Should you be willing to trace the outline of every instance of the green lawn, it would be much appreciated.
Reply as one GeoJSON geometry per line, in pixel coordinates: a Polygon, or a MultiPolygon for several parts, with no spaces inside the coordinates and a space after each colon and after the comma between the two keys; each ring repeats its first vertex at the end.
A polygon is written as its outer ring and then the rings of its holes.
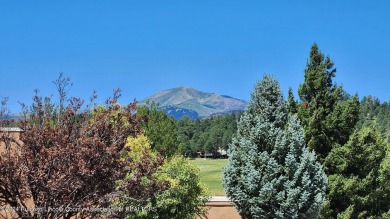
{"type": "Polygon", "coordinates": [[[191,159],[190,161],[197,166],[200,170],[200,174],[201,182],[207,185],[208,188],[211,196],[224,196],[225,194],[222,185],[222,167],[224,167],[227,163],[227,159],[216,159],[206,158],[208,159],[201,158],[197,158],[195,159],[191,159]]]}

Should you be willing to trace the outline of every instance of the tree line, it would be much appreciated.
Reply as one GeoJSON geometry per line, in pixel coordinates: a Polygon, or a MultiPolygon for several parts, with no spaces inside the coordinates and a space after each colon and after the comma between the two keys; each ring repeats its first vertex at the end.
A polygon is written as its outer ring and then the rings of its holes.
{"type": "Polygon", "coordinates": [[[239,114],[230,114],[226,115],[216,116],[210,118],[202,119],[191,120],[187,118],[182,119],[177,122],[177,126],[178,138],[182,146],[182,155],[189,157],[194,157],[199,155],[198,152],[201,152],[200,156],[206,153],[211,153],[213,158],[221,157],[221,156],[225,157],[223,153],[227,150],[232,138],[235,134],[237,129],[237,119],[239,116],[239,114]]]}

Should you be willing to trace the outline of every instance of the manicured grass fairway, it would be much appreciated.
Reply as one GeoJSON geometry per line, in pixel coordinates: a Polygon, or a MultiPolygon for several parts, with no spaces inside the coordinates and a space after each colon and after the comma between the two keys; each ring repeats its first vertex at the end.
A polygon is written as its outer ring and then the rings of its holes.
{"type": "Polygon", "coordinates": [[[189,160],[200,169],[200,174],[201,182],[205,184],[208,188],[211,196],[225,196],[225,194],[222,185],[222,167],[224,167],[227,163],[227,159],[216,159],[206,158],[208,159],[201,158],[198,158],[194,159],[189,160]]]}

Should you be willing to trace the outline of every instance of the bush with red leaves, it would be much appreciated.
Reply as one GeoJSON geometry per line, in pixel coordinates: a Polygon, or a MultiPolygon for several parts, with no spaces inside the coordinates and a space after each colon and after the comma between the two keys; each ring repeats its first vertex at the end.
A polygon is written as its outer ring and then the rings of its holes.
{"type": "MultiPolygon", "coordinates": [[[[105,106],[95,108],[91,110],[89,106],[83,107],[83,101],[77,98],[69,98],[67,106],[59,107],[52,103],[51,98],[40,98],[37,91],[30,111],[24,106],[24,118],[19,125],[24,131],[20,136],[21,144],[17,145],[12,136],[2,135],[2,142],[9,148],[17,148],[17,150],[6,150],[0,154],[0,208],[10,207],[14,209],[14,216],[21,218],[67,218],[74,217],[81,218],[98,216],[100,211],[87,211],[93,208],[109,206],[110,200],[106,197],[115,191],[115,182],[123,177],[123,169],[129,161],[119,159],[120,151],[125,147],[127,136],[135,136],[140,133],[140,124],[143,120],[135,114],[136,106],[135,102],[123,107],[116,103],[120,95],[120,90],[116,90],[112,98],[107,99],[105,106]]],[[[1,124],[2,128],[6,124],[7,120],[2,112],[1,124]]]]}

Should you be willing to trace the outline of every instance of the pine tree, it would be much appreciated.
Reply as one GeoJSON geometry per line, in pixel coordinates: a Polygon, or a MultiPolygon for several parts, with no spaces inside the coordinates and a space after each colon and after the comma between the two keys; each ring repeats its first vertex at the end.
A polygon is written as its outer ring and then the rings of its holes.
{"type": "Polygon", "coordinates": [[[257,82],[246,111],[242,115],[238,124],[237,136],[233,139],[229,149],[229,158],[227,166],[223,169],[223,184],[226,194],[232,201],[243,218],[316,218],[324,200],[327,180],[321,166],[316,160],[314,153],[307,150],[304,141],[304,132],[296,116],[292,116],[287,120],[287,106],[282,96],[278,81],[266,74],[261,81],[257,82]]]}
{"type": "Polygon", "coordinates": [[[345,101],[349,99],[347,94],[343,91],[342,87],[335,84],[332,81],[335,76],[336,70],[333,62],[329,57],[324,55],[319,49],[317,44],[313,44],[310,53],[310,57],[305,69],[305,80],[299,87],[298,92],[303,106],[298,108],[298,114],[303,126],[305,130],[305,139],[309,149],[314,149],[318,156],[323,161],[335,145],[344,145],[348,140],[349,135],[352,133],[358,119],[359,113],[359,102],[356,94],[351,101],[345,101]]]}
{"type": "Polygon", "coordinates": [[[292,89],[293,88],[289,87],[288,94],[288,108],[289,112],[293,114],[297,113],[298,105],[297,107],[297,102],[295,100],[292,89]]]}

